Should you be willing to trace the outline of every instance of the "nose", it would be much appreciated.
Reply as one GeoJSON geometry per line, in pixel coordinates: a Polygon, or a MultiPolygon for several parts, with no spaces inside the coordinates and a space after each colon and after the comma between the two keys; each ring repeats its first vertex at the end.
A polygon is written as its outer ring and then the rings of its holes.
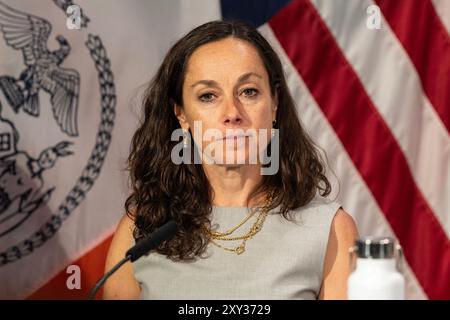
{"type": "Polygon", "coordinates": [[[241,112],[241,107],[238,101],[233,97],[228,100],[225,104],[224,109],[224,124],[227,126],[233,126],[242,124],[243,118],[241,112]]]}

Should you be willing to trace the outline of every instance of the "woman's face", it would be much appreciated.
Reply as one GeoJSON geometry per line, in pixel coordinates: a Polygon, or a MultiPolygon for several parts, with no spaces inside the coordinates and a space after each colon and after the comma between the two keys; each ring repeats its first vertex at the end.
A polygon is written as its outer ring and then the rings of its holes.
{"type": "Polygon", "coordinates": [[[196,145],[202,147],[204,160],[214,159],[215,163],[221,165],[235,165],[242,162],[249,163],[249,149],[258,146],[258,151],[264,150],[271,135],[272,122],[276,117],[277,100],[271,94],[268,75],[264,65],[256,49],[248,42],[232,37],[206,44],[196,49],[189,59],[182,92],[184,107],[175,106],[175,112],[183,129],[191,130],[196,145]]]}

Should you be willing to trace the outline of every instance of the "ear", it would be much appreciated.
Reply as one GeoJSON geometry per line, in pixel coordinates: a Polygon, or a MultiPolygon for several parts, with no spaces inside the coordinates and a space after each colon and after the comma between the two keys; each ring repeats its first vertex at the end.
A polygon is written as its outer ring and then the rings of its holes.
{"type": "Polygon", "coordinates": [[[183,108],[180,106],[176,104],[174,104],[174,112],[180,124],[181,128],[186,129],[184,130],[189,130],[189,124],[186,118],[186,116],[183,108]]]}
{"type": "Polygon", "coordinates": [[[276,120],[276,113],[278,106],[278,96],[277,91],[272,99],[272,119],[275,120],[276,120]]]}

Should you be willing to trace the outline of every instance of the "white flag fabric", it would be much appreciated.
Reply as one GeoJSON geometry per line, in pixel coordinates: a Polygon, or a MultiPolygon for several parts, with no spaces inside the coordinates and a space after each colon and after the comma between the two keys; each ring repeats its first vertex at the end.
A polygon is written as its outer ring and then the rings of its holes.
{"type": "MultiPolygon", "coordinates": [[[[70,3],[66,1],[1,0],[0,5],[0,22],[3,40],[0,44],[1,114],[1,172],[0,259],[0,298],[25,298],[37,290],[73,262],[110,237],[124,211],[124,202],[128,193],[127,180],[125,169],[130,140],[137,123],[138,104],[136,97],[155,72],[169,47],[181,36],[199,24],[220,18],[218,3],[212,5],[202,0],[188,5],[186,1],[112,1],[106,0],[77,2],[88,22],[80,30],[67,28],[67,13],[58,3],[70,3]],[[38,104],[33,112],[26,108],[31,92],[27,87],[35,87],[38,104]],[[69,135],[70,116],[76,126],[69,135]],[[54,69],[61,74],[59,78],[51,75],[54,69]],[[8,147],[4,135],[10,137],[8,147]],[[60,90],[49,90],[56,85],[60,90]]],[[[82,280],[90,270],[80,269],[82,280]]],[[[88,284],[81,282],[82,292],[88,290],[88,284]]],[[[53,292],[54,297],[63,296],[64,292],[53,292]]]]}

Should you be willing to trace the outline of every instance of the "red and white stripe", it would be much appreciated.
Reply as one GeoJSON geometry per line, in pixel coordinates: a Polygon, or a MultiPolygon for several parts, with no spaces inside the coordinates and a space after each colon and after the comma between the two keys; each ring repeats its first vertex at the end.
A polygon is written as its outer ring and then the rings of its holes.
{"type": "MultiPolygon", "coordinates": [[[[449,189],[449,140],[446,116],[449,104],[436,106],[432,103],[446,98],[446,93],[434,89],[427,70],[418,70],[414,58],[424,65],[432,63],[421,60],[428,55],[406,50],[403,43],[384,19],[380,30],[366,29],[366,8],[373,2],[367,1],[352,2],[344,1],[299,0],[291,3],[270,20],[265,33],[271,41],[287,58],[287,75],[296,74],[289,82],[298,104],[300,117],[311,134],[336,162],[335,170],[341,182],[339,198],[344,205],[356,218],[361,234],[393,234],[403,245],[407,262],[408,297],[450,298],[450,255],[448,201],[445,196],[449,189]]],[[[450,56],[438,56],[442,68],[447,67],[450,56]]],[[[401,15],[403,11],[396,11],[379,0],[382,11],[389,10],[401,15]]],[[[439,84],[442,88],[450,83],[443,78],[439,84]]],[[[429,8],[426,14],[433,14],[429,8]]]]}
{"type": "Polygon", "coordinates": [[[433,4],[436,11],[442,22],[447,30],[447,31],[450,35],[450,2],[447,0],[433,0],[433,4]]]}
{"type": "MultiPolygon", "coordinates": [[[[260,30],[283,59],[289,87],[296,102],[301,120],[308,132],[320,146],[326,148],[326,152],[334,173],[338,177],[345,177],[345,179],[339,178],[339,183],[331,175],[334,191],[332,197],[336,196],[339,189],[338,202],[345,204],[344,209],[351,213],[357,221],[360,235],[383,235],[395,237],[395,235],[373,196],[349,156],[334,130],[312,96],[308,88],[291,63],[269,26],[265,24],[260,30]],[[346,190],[353,190],[347,193],[346,190]]],[[[408,299],[423,299],[425,295],[410,268],[406,264],[405,273],[407,280],[408,299]]]]}

